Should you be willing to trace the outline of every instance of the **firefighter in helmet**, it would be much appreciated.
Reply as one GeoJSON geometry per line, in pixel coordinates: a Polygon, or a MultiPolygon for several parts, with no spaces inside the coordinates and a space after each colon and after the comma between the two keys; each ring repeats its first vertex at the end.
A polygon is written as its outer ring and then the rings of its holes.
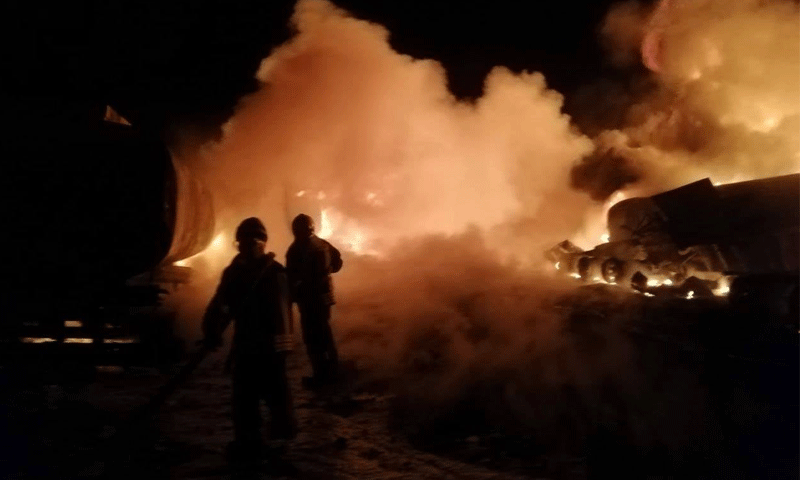
{"type": "Polygon", "coordinates": [[[222,333],[232,320],[235,324],[230,356],[232,375],[232,416],[235,439],[228,448],[233,460],[254,461],[258,459],[261,451],[260,416],[260,399],[265,399],[271,414],[270,436],[274,439],[292,439],[297,432],[291,393],[287,379],[285,357],[291,348],[292,320],[288,284],[284,267],[274,259],[275,253],[266,253],[267,230],[258,218],[252,217],[241,222],[236,231],[238,254],[223,272],[220,283],[204,315],[202,326],[206,346],[213,349],[222,345],[222,333]]]}
{"type": "Polygon", "coordinates": [[[312,366],[313,376],[304,380],[307,386],[313,388],[331,383],[336,377],[338,369],[338,356],[330,326],[331,306],[335,303],[331,275],[342,268],[342,260],[340,252],[328,242],[314,235],[314,221],[309,215],[301,214],[294,218],[292,225],[294,240],[286,253],[287,272],[293,301],[298,305],[304,343],[312,366]]]}

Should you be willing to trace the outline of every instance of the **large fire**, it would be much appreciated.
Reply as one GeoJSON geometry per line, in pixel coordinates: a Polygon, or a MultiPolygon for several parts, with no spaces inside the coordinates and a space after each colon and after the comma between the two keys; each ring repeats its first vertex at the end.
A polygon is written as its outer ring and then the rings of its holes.
{"type": "MultiPolygon", "coordinates": [[[[206,261],[221,269],[234,252],[231,230],[240,219],[254,214],[267,221],[271,246],[280,256],[291,240],[288,226],[293,215],[303,212],[316,218],[318,235],[352,254],[388,257],[399,240],[437,235],[457,235],[474,229],[487,239],[486,245],[531,268],[540,264],[541,252],[560,239],[568,238],[577,246],[587,250],[612,240],[605,220],[610,209],[623,200],[655,194],[708,176],[717,184],[800,171],[800,114],[796,6],[791,2],[705,0],[702,7],[688,1],[662,0],[646,17],[615,24],[634,29],[635,49],[659,86],[632,109],[625,127],[588,139],[562,112],[563,98],[548,87],[543,75],[495,69],[487,76],[483,96],[470,104],[451,97],[445,73],[437,62],[410,58],[391,50],[385,28],[353,18],[322,0],[300,0],[293,20],[298,34],[264,60],[256,77],[267,87],[242,100],[220,143],[209,149],[208,176],[222,195],[228,225],[207,250],[177,264],[195,267],[206,261]],[[603,143],[618,168],[587,169],[591,184],[603,184],[602,175],[625,176],[619,169],[631,167],[635,172],[595,201],[570,186],[577,166],[603,143]],[[758,33],[744,38],[742,31],[758,33]]],[[[670,276],[650,279],[667,287],[670,276]]],[[[556,268],[566,272],[570,267],[562,262],[556,268]]],[[[723,295],[727,287],[721,283],[716,290],[723,295]]],[[[607,281],[594,273],[588,278],[607,281]]]]}
{"type": "Polygon", "coordinates": [[[597,211],[591,211],[587,214],[585,222],[581,229],[572,235],[571,239],[574,244],[585,249],[589,249],[600,243],[604,243],[609,241],[609,233],[606,221],[608,211],[619,202],[628,198],[628,194],[623,191],[618,191],[602,204],[602,208],[597,211]]]}
{"type": "MultiPolygon", "coordinates": [[[[625,4],[611,10],[604,29],[616,49],[624,50],[627,41],[660,85],[653,99],[645,99],[633,109],[637,113],[623,129],[603,133],[595,139],[600,155],[582,166],[587,174],[603,175],[604,170],[613,174],[606,183],[596,178],[581,182],[589,186],[615,184],[620,165],[629,169],[630,178],[614,193],[588,213],[583,226],[569,237],[573,244],[587,251],[610,242],[605,220],[609,209],[624,198],[653,195],[707,177],[715,186],[800,172],[800,30],[797,26],[798,5],[789,1],[660,0],[651,11],[625,4]]],[[[657,276],[647,279],[645,288],[669,286],[673,278],[657,276]]],[[[713,291],[715,295],[726,295],[730,290],[730,279],[721,277],[713,291]]],[[[606,282],[602,277],[591,275],[584,280],[606,282]]],[[[559,258],[557,269],[565,271],[565,260],[559,258]]],[[[686,298],[696,298],[697,292],[689,290],[686,298]]]]}
{"type": "Polygon", "coordinates": [[[329,240],[347,251],[362,255],[378,255],[379,253],[370,247],[370,240],[372,236],[367,229],[359,225],[357,221],[349,219],[332,207],[321,209],[320,216],[320,223],[317,235],[322,238],[329,240]]]}

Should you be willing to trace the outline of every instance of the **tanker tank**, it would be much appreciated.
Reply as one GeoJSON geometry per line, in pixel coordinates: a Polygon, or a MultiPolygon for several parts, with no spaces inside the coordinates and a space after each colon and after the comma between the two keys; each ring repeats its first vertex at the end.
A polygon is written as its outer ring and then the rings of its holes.
{"type": "Polygon", "coordinates": [[[210,192],[188,168],[172,157],[164,142],[157,135],[126,124],[97,120],[76,125],[43,123],[18,129],[15,135],[8,135],[2,147],[7,159],[2,180],[8,211],[3,220],[6,240],[10,243],[4,265],[5,278],[12,280],[4,290],[4,318],[2,322],[2,341],[12,344],[25,339],[63,345],[65,338],[109,345],[120,351],[126,342],[114,340],[115,332],[126,331],[125,338],[140,342],[139,325],[147,323],[167,335],[169,329],[160,310],[165,296],[191,278],[191,269],[174,265],[177,261],[196,255],[208,246],[214,234],[214,213],[210,192]]]}

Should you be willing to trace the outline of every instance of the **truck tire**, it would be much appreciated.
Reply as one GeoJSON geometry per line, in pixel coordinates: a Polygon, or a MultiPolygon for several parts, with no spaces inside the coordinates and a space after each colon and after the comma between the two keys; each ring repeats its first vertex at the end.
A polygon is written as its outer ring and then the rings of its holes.
{"type": "Polygon", "coordinates": [[[609,258],[604,261],[601,266],[601,272],[604,280],[609,283],[617,283],[624,275],[625,263],[622,261],[615,258],[609,258]]]}
{"type": "Polygon", "coordinates": [[[582,280],[586,281],[590,270],[592,261],[592,257],[587,256],[583,256],[578,259],[577,266],[577,272],[580,276],[582,280]]]}

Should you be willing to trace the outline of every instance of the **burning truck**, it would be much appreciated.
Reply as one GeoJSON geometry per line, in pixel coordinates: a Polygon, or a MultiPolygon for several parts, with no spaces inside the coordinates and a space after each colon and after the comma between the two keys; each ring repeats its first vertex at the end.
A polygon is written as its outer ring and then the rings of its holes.
{"type": "Polygon", "coordinates": [[[629,198],[612,206],[607,214],[608,241],[585,251],[566,239],[545,253],[558,271],[588,283],[608,283],[649,295],[676,293],[691,298],[697,296],[730,295],[732,302],[752,298],[769,301],[777,299],[791,312],[797,310],[797,302],[800,238],[800,173],[782,176],[718,185],[706,179],[649,197],[629,198]]]}

